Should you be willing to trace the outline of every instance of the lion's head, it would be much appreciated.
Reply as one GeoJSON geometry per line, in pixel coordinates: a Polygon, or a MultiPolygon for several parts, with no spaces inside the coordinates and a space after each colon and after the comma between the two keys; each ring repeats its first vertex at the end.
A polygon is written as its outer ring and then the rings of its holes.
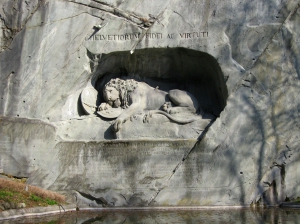
{"type": "Polygon", "coordinates": [[[106,102],[112,106],[117,107],[127,108],[129,106],[130,98],[130,93],[134,91],[138,84],[139,83],[132,79],[124,80],[117,78],[115,79],[111,79],[105,86],[103,90],[103,95],[106,102]]]}

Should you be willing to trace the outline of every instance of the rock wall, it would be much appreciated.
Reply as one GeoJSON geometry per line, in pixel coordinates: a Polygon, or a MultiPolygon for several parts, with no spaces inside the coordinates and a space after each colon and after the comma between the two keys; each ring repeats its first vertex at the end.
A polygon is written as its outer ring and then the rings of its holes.
{"type": "Polygon", "coordinates": [[[299,88],[300,54],[300,4],[299,0],[243,1],[229,0],[174,1],[64,0],[49,0],[13,1],[5,0],[0,3],[1,32],[0,37],[0,96],[0,170],[4,173],[28,178],[28,183],[68,193],[75,192],[77,198],[84,198],[88,194],[106,199],[92,205],[145,206],[178,205],[224,205],[277,204],[300,197],[299,128],[300,92],[299,88]],[[118,77],[126,75],[150,83],[159,80],[167,85],[175,80],[187,90],[199,95],[200,99],[217,118],[196,138],[190,139],[111,140],[110,126],[113,122],[94,116],[85,116],[79,100],[83,88],[100,86],[110,77],[118,77]],[[146,146],[136,146],[141,141],[145,141],[146,146]],[[125,144],[120,150],[119,143],[125,144]]]}

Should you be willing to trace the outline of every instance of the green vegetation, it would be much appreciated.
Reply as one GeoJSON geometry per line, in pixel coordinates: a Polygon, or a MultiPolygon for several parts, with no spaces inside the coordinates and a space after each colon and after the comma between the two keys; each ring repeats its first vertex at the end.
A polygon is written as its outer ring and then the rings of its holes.
{"type": "Polygon", "coordinates": [[[48,205],[54,205],[58,203],[54,200],[48,198],[44,199],[40,197],[33,194],[31,194],[30,197],[30,199],[36,202],[38,202],[44,204],[46,203],[48,205]]]}
{"type": "Polygon", "coordinates": [[[12,197],[13,195],[13,193],[9,191],[1,189],[0,190],[0,200],[2,200],[8,197],[12,197]]]}
{"type": "Polygon", "coordinates": [[[55,205],[58,203],[54,200],[50,199],[46,199],[46,203],[49,205],[55,205]]]}
{"type": "Polygon", "coordinates": [[[37,202],[41,202],[44,200],[42,198],[32,194],[31,196],[30,194],[30,199],[37,202]]]}
{"type": "Polygon", "coordinates": [[[27,207],[46,206],[51,205],[55,205],[61,203],[65,203],[65,198],[64,196],[54,192],[36,187],[36,186],[27,185],[24,183],[17,182],[9,180],[1,179],[0,177],[0,204],[7,202],[16,204],[19,203],[25,203],[27,207]]]}
{"type": "Polygon", "coordinates": [[[20,203],[24,203],[29,206],[26,207],[39,206],[43,206],[54,205],[58,204],[58,202],[52,199],[47,198],[43,198],[34,194],[31,194],[27,192],[21,192],[11,191],[7,189],[0,189],[0,203],[7,202],[20,203]]]}
{"type": "Polygon", "coordinates": [[[57,221],[49,221],[51,222],[47,222],[47,224],[57,224],[59,222],[57,221]]]}

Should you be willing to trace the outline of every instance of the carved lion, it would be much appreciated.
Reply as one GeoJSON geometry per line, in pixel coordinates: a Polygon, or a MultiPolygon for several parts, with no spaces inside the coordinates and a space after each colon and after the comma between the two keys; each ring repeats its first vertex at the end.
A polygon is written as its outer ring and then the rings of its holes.
{"type": "Polygon", "coordinates": [[[117,78],[109,81],[105,86],[103,90],[103,95],[106,102],[101,104],[98,109],[100,111],[107,110],[111,108],[122,108],[124,109],[113,124],[113,128],[115,132],[119,131],[125,121],[135,114],[148,111],[165,115],[170,119],[178,123],[188,123],[194,121],[194,119],[179,120],[170,114],[186,112],[195,114],[199,108],[199,104],[196,98],[191,94],[185,91],[174,89],[168,92],[157,89],[159,88],[154,88],[143,82],[138,82],[132,79],[124,80],[117,78]]]}

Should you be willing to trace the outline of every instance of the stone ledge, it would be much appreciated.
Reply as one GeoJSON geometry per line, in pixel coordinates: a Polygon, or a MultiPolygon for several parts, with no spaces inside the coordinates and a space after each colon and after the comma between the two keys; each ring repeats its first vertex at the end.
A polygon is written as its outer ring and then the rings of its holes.
{"type": "Polygon", "coordinates": [[[284,202],[279,206],[281,207],[296,208],[300,208],[300,203],[298,202],[284,202]]]}
{"type": "MultiPolygon", "coordinates": [[[[46,215],[50,215],[65,212],[71,212],[76,211],[76,204],[69,204],[62,207],[57,205],[53,206],[43,207],[38,207],[19,209],[13,209],[0,212],[0,221],[3,220],[14,219],[22,217],[34,217],[46,215]]],[[[218,210],[236,209],[249,208],[249,206],[155,206],[151,207],[112,207],[108,208],[102,207],[79,207],[79,211],[97,211],[128,210],[136,211],[137,210],[205,210],[220,209],[218,210]]]]}
{"type": "Polygon", "coordinates": [[[64,212],[76,211],[76,205],[74,204],[70,204],[68,205],[60,206],[54,205],[56,206],[40,207],[27,208],[19,209],[12,209],[1,212],[0,213],[0,220],[14,219],[17,218],[24,217],[37,216],[54,214],[64,212]]]}
{"type": "MultiPolygon", "coordinates": [[[[62,207],[60,206],[36,207],[31,208],[19,209],[13,209],[0,212],[0,221],[3,220],[14,219],[22,217],[32,217],[36,216],[50,215],[65,212],[76,212],[76,204],[69,204],[62,207]]],[[[145,210],[212,210],[216,209],[218,210],[239,209],[250,208],[249,206],[245,206],[239,205],[241,206],[170,206],[136,207],[112,207],[108,208],[102,207],[80,207],[78,211],[107,211],[118,210],[122,211],[127,210],[135,211],[140,210],[140,211],[145,210]]],[[[299,204],[284,203],[280,206],[288,208],[300,208],[299,204]]]]}

